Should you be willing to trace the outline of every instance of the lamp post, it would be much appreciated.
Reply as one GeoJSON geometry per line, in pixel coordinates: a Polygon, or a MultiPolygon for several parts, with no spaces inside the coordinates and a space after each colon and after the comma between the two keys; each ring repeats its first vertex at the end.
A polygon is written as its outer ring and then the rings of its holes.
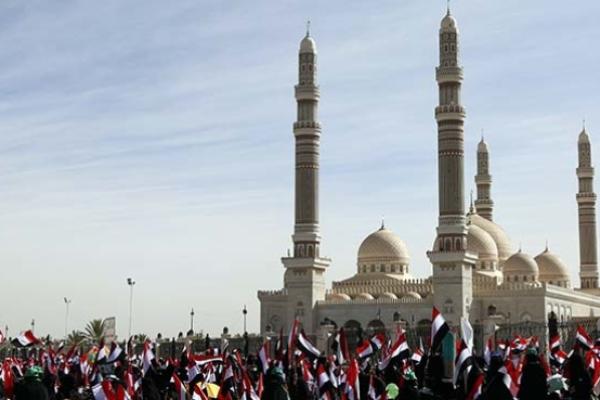
{"type": "Polygon", "coordinates": [[[127,278],[127,283],[130,289],[129,308],[129,325],[128,338],[130,338],[132,334],[132,325],[133,317],[132,313],[133,301],[133,288],[136,282],[131,278],[127,278]]]}
{"type": "Polygon", "coordinates": [[[194,329],[194,318],[195,312],[194,314],[194,310],[192,307],[190,314],[190,329],[193,335],[194,329]]]}
{"type": "Polygon", "coordinates": [[[245,304],[242,311],[243,315],[244,323],[244,333],[248,332],[247,331],[247,309],[245,304]]]}
{"type": "Polygon", "coordinates": [[[65,341],[67,339],[68,331],[68,322],[69,310],[69,306],[71,302],[71,299],[66,299],[68,298],[64,297],[65,309],[65,326],[64,331],[65,329],[64,337],[65,341]]]}

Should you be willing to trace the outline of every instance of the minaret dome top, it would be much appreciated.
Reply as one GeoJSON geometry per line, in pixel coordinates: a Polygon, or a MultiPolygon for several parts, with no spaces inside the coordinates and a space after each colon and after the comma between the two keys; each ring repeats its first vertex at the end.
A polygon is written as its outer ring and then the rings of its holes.
{"type": "Polygon", "coordinates": [[[578,139],[578,143],[589,143],[590,141],[589,136],[586,131],[585,126],[580,133],[578,139]]]}
{"type": "Polygon", "coordinates": [[[449,8],[448,10],[441,22],[440,32],[449,32],[458,33],[458,27],[456,19],[451,14],[449,8]]]}
{"type": "Polygon", "coordinates": [[[479,153],[483,153],[488,152],[488,148],[487,144],[483,138],[483,136],[478,144],[477,150],[479,153]]]}
{"type": "Polygon", "coordinates": [[[307,34],[302,40],[300,44],[300,53],[311,53],[315,54],[317,53],[316,44],[314,40],[307,31],[307,34]]]}

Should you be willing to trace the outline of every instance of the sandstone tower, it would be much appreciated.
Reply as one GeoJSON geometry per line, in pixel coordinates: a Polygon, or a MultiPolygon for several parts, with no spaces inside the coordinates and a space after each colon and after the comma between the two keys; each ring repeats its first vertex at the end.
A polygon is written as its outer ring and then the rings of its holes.
{"type": "Polygon", "coordinates": [[[478,215],[490,221],[493,221],[493,201],[491,198],[491,190],[492,178],[489,172],[489,153],[487,144],[482,136],[482,138],[477,147],[477,174],[475,177],[475,181],[477,189],[477,197],[475,201],[475,205],[478,215]]]}
{"type": "Polygon", "coordinates": [[[464,128],[465,110],[461,104],[461,84],[463,77],[462,68],[459,64],[459,46],[458,37],[459,33],[456,21],[448,9],[446,16],[442,19],[439,34],[440,65],[436,69],[436,78],[439,89],[439,104],[435,109],[435,116],[438,127],[438,176],[439,216],[436,239],[433,250],[427,253],[433,266],[434,304],[443,312],[447,320],[455,324],[459,323],[461,317],[468,318],[472,296],[472,269],[476,259],[467,252],[467,232],[464,196],[464,128]]]}
{"type": "Polygon", "coordinates": [[[286,320],[290,322],[297,317],[302,323],[307,333],[315,333],[317,324],[313,310],[317,301],[325,299],[325,271],[331,260],[320,257],[320,244],[318,196],[319,166],[319,150],[321,127],[318,118],[319,87],[317,83],[317,53],[316,44],[308,31],[301,42],[299,53],[299,80],[295,88],[295,96],[297,103],[297,119],[293,127],[295,139],[295,223],[293,237],[293,256],[281,258],[285,268],[284,285],[287,292],[288,303],[286,320]]]}
{"type": "Polygon", "coordinates": [[[579,189],[576,197],[578,205],[579,225],[580,265],[580,280],[582,289],[598,289],[597,241],[595,208],[596,198],[593,187],[594,170],[591,160],[591,146],[589,137],[584,127],[579,135],[578,142],[578,167],[576,171],[579,183],[579,189]]]}

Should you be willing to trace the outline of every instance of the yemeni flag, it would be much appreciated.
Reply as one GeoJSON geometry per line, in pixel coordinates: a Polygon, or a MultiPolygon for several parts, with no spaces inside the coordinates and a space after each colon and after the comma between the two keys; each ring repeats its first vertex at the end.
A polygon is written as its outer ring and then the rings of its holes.
{"type": "Polygon", "coordinates": [[[550,353],[549,357],[550,361],[551,364],[559,368],[563,366],[568,357],[567,353],[560,349],[559,349],[550,353]]]}
{"type": "Polygon", "coordinates": [[[151,343],[148,339],[144,344],[143,357],[143,375],[145,375],[152,365],[152,361],[155,357],[153,352],[151,348],[151,343]]]}
{"type": "Polygon", "coordinates": [[[265,340],[258,353],[258,360],[260,364],[263,374],[266,375],[269,367],[270,361],[269,355],[270,353],[270,342],[267,338],[267,340],[265,340]]]}
{"type": "Polygon", "coordinates": [[[303,330],[302,330],[297,338],[297,346],[300,351],[310,359],[313,360],[319,357],[321,353],[317,347],[307,338],[303,330]]]}
{"type": "Polygon", "coordinates": [[[115,392],[114,392],[110,382],[107,380],[103,380],[103,381],[92,387],[92,392],[95,400],[117,400],[115,392]]]}
{"type": "Polygon", "coordinates": [[[348,348],[347,341],[344,329],[340,328],[337,333],[334,339],[333,346],[333,351],[336,357],[336,362],[338,365],[342,365],[349,359],[348,354],[348,348]]]}
{"type": "Polygon", "coordinates": [[[299,331],[299,327],[300,323],[298,319],[297,318],[293,321],[288,338],[288,345],[287,349],[288,353],[288,358],[289,356],[288,363],[291,365],[293,358],[294,351],[299,331]]]}
{"type": "Polygon", "coordinates": [[[12,340],[12,344],[17,347],[27,347],[40,343],[40,340],[34,336],[33,332],[30,330],[26,330],[28,331],[23,332],[16,337],[12,340]]]}
{"type": "Polygon", "coordinates": [[[404,360],[408,359],[410,355],[410,351],[409,347],[407,343],[406,336],[405,332],[401,332],[394,343],[391,347],[386,357],[380,362],[379,367],[382,370],[386,368],[391,363],[398,365],[404,360]]]}
{"type": "Polygon", "coordinates": [[[590,336],[582,325],[578,325],[575,340],[576,338],[576,343],[586,350],[590,350],[593,346],[593,342],[590,336]]]}
{"type": "Polygon", "coordinates": [[[481,396],[484,380],[485,375],[482,373],[477,376],[477,377],[473,383],[473,385],[469,391],[465,400],[476,400],[481,396]]]}
{"type": "Polygon", "coordinates": [[[374,351],[372,344],[370,341],[365,339],[356,349],[356,352],[359,359],[363,359],[368,357],[372,355],[374,351]]]}
{"type": "Polygon", "coordinates": [[[4,387],[4,395],[7,398],[12,398],[14,392],[15,378],[12,370],[11,361],[7,358],[2,365],[2,370],[0,376],[2,380],[4,387]]]}
{"type": "Polygon", "coordinates": [[[348,400],[360,400],[360,395],[359,372],[359,366],[357,360],[352,360],[348,369],[345,391],[345,398],[348,400]]]}
{"type": "Polygon", "coordinates": [[[187,392],[185,386],[181,380],[177,375],[176,373],[173,373],[172,377],[172,381],[174,385],[176,393],[176,399],[179,400],[187,400],[187,392]]]}
{"type": "Polygon", "coordinates": [[[441,313],[437,309],[436,307],[433,307],[432,314],[431,338],[430,347],[430,352],[433,353],[438,349],[443,339],[449,331],[449,327],[446,322],[441,313]]]}
{"type": "Polygon", "coordinates": [[[325,369],[322,363],[319,363],[317,371],[318,384],[319,394],[319,399],[324,400],[332,400],[331,391],[333,387],[328,373],[325,369]]]}
{"type": "Polygon", "coordinates": [[[421,363],[422,358],[424,354],[424,350],[421,337],[420,339],[419,337],[419,347],[416,348],[411,357],[411,361],[412,361],[417,365],[421,363]]]}
{"type": "Polygon", "coordinates": [[[549,347],[551,352],[554,352],[560,349],[561,345],[561,340],[559,335],[556,335],[552,337],[549,342],[549,347]]]}
{"type": "Polygon", "coordinates": [[[384,334],[383,333],[379,333],[371,338],[370,340],[372,344],[375,351],[379,350],[384,346],[386,339],[384,334]]]}
{"type": "Polygon", "coordinates": [[[455,362],[454,377],[454,384],[456,385],[459,379],[471,364],[472,362],[472,354],[471,350],[464,340],[461,340],[459,348],[457,354],[455,362]]]}

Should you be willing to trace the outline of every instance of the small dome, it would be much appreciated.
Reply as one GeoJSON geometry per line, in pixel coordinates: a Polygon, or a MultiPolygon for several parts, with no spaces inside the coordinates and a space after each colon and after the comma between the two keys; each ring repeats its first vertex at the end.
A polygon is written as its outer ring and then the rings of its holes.
{"type": "Polygon", "coordinates": [[[371,294],[367,293],[361,293],[356,296],[356,299],[363,299],[370,300],[374,300],[374,298],[371,294]]]}
{"type": "Polygon", "coordinates": [[[447,13],[444,17],[441,22],[441,26],[440,30],[443,32],[458,32],[458,28],[456,19],[451,15],[450,11],[449,9],[447,13]]]}
{"type": "Polygon", "coordinates": [[[342,300],[347,301],[351,300],[351,297],[348,295],[344,293],[333,293],[329,295],[329,299],[334,300],[342,300]]]}
{"type": "Polygon", "coordinates": [[[478,226],[489,234],[494,240],[496,244],[498,253],[498,258],[501,260],[505,260],[512,255],[513,252],[510,240],[504,231],[499,225],[476,214],[471,214],[469,217],[471,224],[478,226]]]}
{"type": "Polygon", "coordinates": [[[505,263],[503,272],[505,277],[517,277],[520,281],[521,277],[526,277],[534,281],[538,281],[539,271],[538,266],[535,260],[529,255],[520,251],[519,251],[508,258],[505,263]]]}
{"type": "Polygon", "coordinates": [[[477,151],[480,153],[487,153],[488,151],[487,143],[485,142],[483,138],[482,138],[478,144],[478,146],[477,151]]]}
{"type": "Polygon", "coordinates": [[[418,299],[422,299],[422,297],[420,294],[415,292],[410,291],[406,293],[401,297],[404,298],[409,298],[418,299]]]}
{"type": "Polygon", "coordinates": [[[358,264],[374,262],[394,262],[403,265],[408,265],[410,260],[409,252],[404,242],[395,234],[391,231],[387,229],[383,224],[380,229],[366,237],[359,247],[358,254],[358,264]]]}
{"type": "Polygon", "coordinates": [[[580,133],[578,139],[578,143],[589,143],[590,141],[589,136],[586,131],[584,127],[583,129],[580,133]]]}
{"type": "Polygon", "coordinates": [[[492,261],[498,261],[498,251],[496,243],[490,234],[489,234],[481,228],[471,223],[468,228],[467,245],[467,249],[469,252],[478,254],[479,260],[492,261]]]}
{"type": "Polygon", "coordinates": [[[300,46],[300,53],[311,53],[316,54],[317,52],[316,48],[316,44],[314,40],[311,36],[307,34],[302,40],[300,46]]]}
{"type": "Polygon", "coordinates": [[[394,293],[386,292],[382,294],[377,298],[397,299],[398,298],[394,293]]]}
{"type": "Polygon", "coordinates": [[[557,284],[564,282],[569,282],[570,278],[567,266],[564,263],[558,256],[552,253],[547,249],[535,257],[535,260],[538,265],[539,271],[539,280],[542,282],[551,282],[557,284]]]}

